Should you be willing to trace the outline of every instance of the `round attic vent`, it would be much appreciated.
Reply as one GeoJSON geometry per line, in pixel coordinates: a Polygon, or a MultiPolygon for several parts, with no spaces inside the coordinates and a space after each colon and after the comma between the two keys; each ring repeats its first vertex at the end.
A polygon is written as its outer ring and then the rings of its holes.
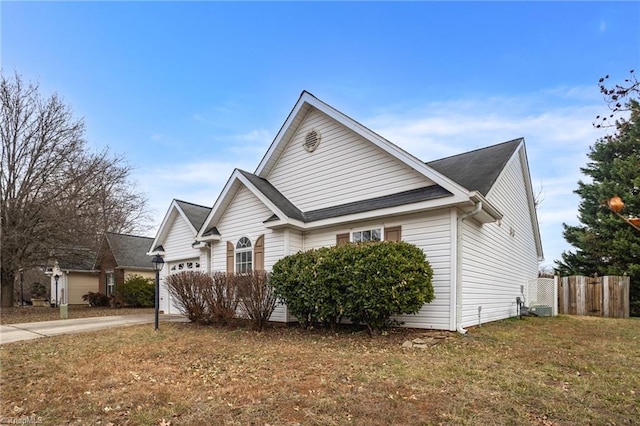
{"type": "Polygon", "coordinates": [[[321,137],[319,132],[315,130],[312,130],[306,134],[303,146],[308,152],[313,152],[318,146],[320,142],[321,137]]]}

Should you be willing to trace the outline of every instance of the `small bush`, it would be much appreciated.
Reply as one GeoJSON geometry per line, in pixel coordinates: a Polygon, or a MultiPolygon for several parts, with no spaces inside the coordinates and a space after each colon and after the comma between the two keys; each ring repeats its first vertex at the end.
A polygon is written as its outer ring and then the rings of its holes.
{"type": "Polygon", "coordinates": [[[153,307],[155,304],[155,283],[153,278],[145,278],[139,275],[132,275],[121,285],[116,287],[116,297],[121,298],[125,305],[136,307],[153,307]]]}
{"type": "Polygon", "coordinates": [[[211,290],[213,286],[212,277],[205,273],[197,271],[184,271],[179,273],[168,276],[165,280],[169,293],[183,313],[191,322],[209,322],[210,315],[208,309],[208,304],[207,300],[211,298],[211,290]]]}
{"type": "Polygon", "coordinates": [[[38,282],[34,282],[31,286],[31,294],[32,298],[41,299],[42,299],[47,297],[47,290],[46,286],[38,282]]]}
{"type": "Polygon", "coordinates": [[[103,293],[97,292],[89,292],[82,296],[83,301],[88,302],[89,306],[94,307],[102,307],[109,306],[110,302],[110,298],[103,293]]]}
{"type": "Polygon", "coordinates": [[[264,328],[275,308],[277,299],[268,281],[269,275],[263,271],[253,271],[247,273],[239,274],[235,274],[234,279],[235,283],[235,287],[239,289],[240,299],[240,305],[242,313],[253,322],[254,326],[260,331],[264,328]]]}
{"type": "Polygon", "coordinates": [[[233,276],[221,272],[217,272],[210,275],[211,281],[211,286],[207,290],[206,286],[201,290],[203,295],[205,309],[203,320],[224,325],[234,318],[236,314],[239,302],[239,291],[238,286],[233,276]]]}

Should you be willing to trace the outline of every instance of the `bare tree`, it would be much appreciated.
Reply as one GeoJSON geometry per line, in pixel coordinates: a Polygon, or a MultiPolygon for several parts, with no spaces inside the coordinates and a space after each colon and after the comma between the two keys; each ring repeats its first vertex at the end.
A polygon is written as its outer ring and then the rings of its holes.
{"type": "Polygon", "coordinates": [[[2,73],[0,83],[0,136],[2,143],[0,182],[0,199],[1,307],[7,307],[13,304],[13,286],[18,269],[45,265],[49,257],[62,254],[68,248],[81,247],[94,248],[105,231],[132,233],[146,228],[149,219],[146,207],[146,199],[135,191],[129,181],[131,169],[120,156],[111,155],[108,150],[96,153],[88,151],[84,137],[84,122],[74,118],[71,109],[55,94],[46,99],[41,96],[37,85],[24,83],[18,73],[7,79],[2,73]]]}
{"type": "MultiPolygon", "coordinates": [[[[633,99],[640,94],[640,83],[635,74],[635,70],[631,69],[629,78],[625,79],[624,83],[611,86],[606,86],[610,77],[609,74],[599,79],[598,86],[610,111],[608,115],[598,115],[593,123],[594,127],[599,128],[616,127],[616,122],[615,118],[617,114],[631,111],[629,100],[633,99]]],[[[624,123],[624,119],[620,119],[624,123]]]]}

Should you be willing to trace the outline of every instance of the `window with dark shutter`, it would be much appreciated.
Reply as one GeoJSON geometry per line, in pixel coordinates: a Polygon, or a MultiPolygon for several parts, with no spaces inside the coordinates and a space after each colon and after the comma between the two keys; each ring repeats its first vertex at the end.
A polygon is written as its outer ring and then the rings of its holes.
{"type": "Polygon", "coordinates": [[[254,247],[254,270],[259,271],[264,271],[264,235],[261,235],[256,241],[254,247]]]}
{"type": "Polygon", "coordinates": [[[234,271],[234,247],[233,243],[229,242],[227,242],[227,243],[226,259],[227,273],[233,273],[234,271]]]}
{"type": "Polygon", "coordinates": [[[401,226],[398,226],[394,227],[389,227],[385,228],[384,235],[384,240],[387,241],[401,241],[401,226]]]}
{"type": "Polygon", "coordinates": [[[343,234],[337,234],[336,239],[336,245],[344,244],[349,243],[350,239],[350,235],[349,233],[345,233],[343,234]]]}

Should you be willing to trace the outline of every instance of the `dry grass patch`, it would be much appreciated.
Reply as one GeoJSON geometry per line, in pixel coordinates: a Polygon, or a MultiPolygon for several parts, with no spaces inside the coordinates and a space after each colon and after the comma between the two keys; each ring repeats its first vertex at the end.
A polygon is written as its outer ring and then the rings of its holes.
{"type": "MultiPolygon", "coordinates": [[[[12,324],[56,320],[60,319],[60,308],[24,306],[26,307],[20,307],[4,308],[0,309],[0,324],[12,324]]],[[[68,307],[68,318],[72,319],[92,317],[110,316],[154,313],[154,308],[119,308],[79,306],[72,305],[68,307]]]]}
{"type": "Polygon", "coordinates": [[[298,328],[273,328],[261,333],[243,329],[205,327],[192,324],[163,324],[157,333],[148,325],[84,334],[62,336],[0,346],[2,366],[0,414],[6,418],[40,416],[45,424],[112,424],[157,425],[163,422],[175,425],[222,424],[290,425],[485,424],[536,424],[559,425],[588,424],[636,424],[640,414],[640,324],[639,320],[590,319],[571,317],[504,320],[470,330],[467,336],[405,329],[370,338],[364,332],[332,334],[324,331],[305,331],[298,328]],[[446,336],[428,349],[403,349],[401,345],[406,339],[446,336]]]}

